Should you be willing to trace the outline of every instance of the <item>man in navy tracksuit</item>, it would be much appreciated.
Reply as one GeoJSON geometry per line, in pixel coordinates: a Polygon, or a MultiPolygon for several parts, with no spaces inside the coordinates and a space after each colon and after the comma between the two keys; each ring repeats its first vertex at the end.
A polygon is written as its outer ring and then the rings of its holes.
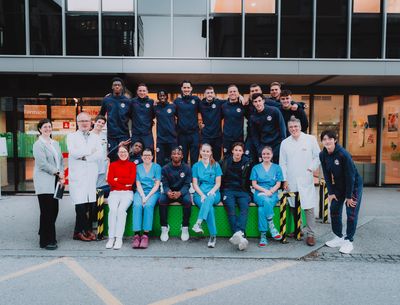
{"type": "Polygon", "coordinates": [[[170,158],[172,149],[177,146],[176,119],[176,108],[175,104],[169,103],[168,100],[168,93],[164,90],[160,90],[157,94],[158,102],[154,108],[155,115],[157,124],[157,143],[156,154],[157,163],[163,166],[169,162],[170,162],[170,158]]]}
{"type": "Polygon", "coordinates": [[[223,149],[224,155],[230,155],[233,143],[238,142],[243,142],[244,134],[244,118],[248,116],[249,107],[240,103],[239,96],[239,92],[237,86],[231,84],[228,88],[228,99],[222,106],[222,116],[224,120],[223,133],[223,149]]]}
{"type": "Polygon", "coordinates": [[[340,247],[339,252],[347,254],[353,250],[353,241],[357,225],[358,215],[361,203],[363,186],[363,182],[349,153],[337,143],[337,135],[335,131],[331,130],[326,130],[321,133],[321,141],[324,147],[320,154],[320,160],[329,195],[328,199],[331,203],[330,212],[331,216],[332,230],[336,237],[325,244],[330,247],[340,247]],[[346,206],[347,222],[346,235],[344,238],[342,231],[342,212],[344,203],[346,206]]]}
{"type": "Polygon", "coordinates": [[[192,178],[191,169],[188,165],[182,162],[183,156],[181,148],[177,147],[172,150],[171,157],[171,162],[166,165],[162,168],[162,179],[163,191],[159,200],[160,221],[161,227],[161,235],[160,237],[161,241],[167,241],[169,237],[168,234],[169,229],[168,222],[168,205],[173,202],[178,202],[182,204],[183,212],[181,239],[186,242],[189,238],[189,232],[188,230],[192,203],[189,191],[192,178]]]}
{"type": "Polygon", "coordinates": [[[270,146],[273,151],[273,163],[279,163],[279,158],[280,144],[286,137],[286,126],[282,115],[277,108],[264,105],[264,98],[262,94],[258,93],[253,95],[253,105],[257,112],[251,115],[250,120],[252,131],[251,133],[252,137],[252,141],[260,158],[262,150],[265,146],[270,146]]]}
{"type": "Polygon", "coordinates": [[[143,143],[145,148],[154,149],[154,142],[153,137],[152,130],[154,115],[154,101],[148,97],[148,87],[144,84],[139,84],[137,88],[137,96],[131,100],[131,108],[132,130],[132,135],[131,142],[133,143],[139,141],[143,143]]]}
{"type": "Polygon", "coordinates": [[[221,100],[215,98],[215,93],[213,87],[206,87],[205,93],[205,97],[200,103],[199,107],[202,118],[203,123],[203,127],[201,129],[201,144],[207,143],[211,145],[212,149],[213,157],[217,162],[221,159],[222,137],[221,128],[222,110],[222,106],[225,101],[221,100]]]}
{"type": "Polygon", "coordinates": [[[200,100],[197,96],[192,96],[192,85],[190,81],[182,81],[181,88],[182,96],[175,99],[174,103],[176,107],[177,123],[178,145],[182,146],[184,162],[188,162],[189,153],[190,151],[190,163],[193,164],[198,161],[199,153],[199,135],[198,116],[200,100]]]}
{"type": "Polygon", "coordinates": [[[117,159],[117,148],[120,142],[128,140],[130,136],[129,133],[129,129],[128,125],[130,117],[130,101],[124,94],[124,84],[121,78],[113,78],[112,83],[112,94],[108,95],[103,99],[101,108],[99,114],[103,116],[107,115],[107,137],[109,156],[112,162],[117,159]]]}
{"type": "MultiPolygon", "coordinates": [[[[292,117],[294,117],[300,120],[301,124],[301,131],[305,133],[307,133],[308,125],[308,120],[305,111],[300,107],[297,108],[297,110],[293,110],[292,107],[292,102],[291,91],[289,90],[282,90],[280,97],[281,107],[279,108],[281,112],[285,122],[285,126],[288,127],[288,123],[292,117]]],[[[287,132],[286,137],[290,136],[289,130],[287,128],[287,132]]]]}

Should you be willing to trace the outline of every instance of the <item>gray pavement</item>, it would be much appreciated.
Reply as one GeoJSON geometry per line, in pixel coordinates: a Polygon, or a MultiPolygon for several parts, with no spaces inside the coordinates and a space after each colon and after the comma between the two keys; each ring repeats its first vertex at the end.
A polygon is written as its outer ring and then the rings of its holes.
{"type": "Polygon", "coordinates": [[[61,202],[57,225],[58,251],[39,250],[37,233],[39,213],[37,197],[24,195],[4,197],[0,202],[1,213],[0,218],[0,304],[41,304],[94,304],[159,304],[300,304],[398,304],[400,297],[400,280],[398,276],[400,269],[400,192],[394,188],[379,189],[365,188],[354,250],[351,255],[341,255],[337,250],[323,246],[324,242],[333,236],[329,224],[317,224],[317,246],[309,247],[302,241],[289,240],[288,245],[273,241],[264,249],[257,248],[257,239],[251,239],[249,248],[245,251],[238,251],[225,238],[219,238],[215,249],[206,248],[207,239],[192,239],[186,243],[174,238],[164,244],[154,237],[148,250],[134,250],[130,248],[131,238],[126,239],[123,248],[118,251],[105,249],[105,241],[87,243],[75,241],[71,238],[74,222],[74,208],[68,196],[61,202]]]}

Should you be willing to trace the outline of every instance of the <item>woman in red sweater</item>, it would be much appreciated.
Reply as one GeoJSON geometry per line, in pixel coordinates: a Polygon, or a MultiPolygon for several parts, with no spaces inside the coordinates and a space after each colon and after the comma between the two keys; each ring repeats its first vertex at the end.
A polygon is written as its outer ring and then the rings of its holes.
{"type": "Polygon", "coordinates": [[[119,250],[122,246],[122,239],[125,227],[127,211],[133,200],[133,195],[132,186],[135,182],[136,176],[136,164],[129,161],[129,153],[127,148],[121,145],[118,150],[118,160],[110,164],[107,177],[108,184],[110,185],[111,191],[108,200],[109,209],[108,222],[109,228],[108,232],[109,238],[105,248],[109,249],[113,248],[119,250]]]}

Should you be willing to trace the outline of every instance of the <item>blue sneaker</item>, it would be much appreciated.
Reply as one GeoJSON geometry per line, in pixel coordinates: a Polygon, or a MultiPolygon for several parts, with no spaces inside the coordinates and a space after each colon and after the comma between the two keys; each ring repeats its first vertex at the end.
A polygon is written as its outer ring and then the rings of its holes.
{"type": "Polygon", "coordinates": [[[260,240],[258,246],[261,247],[265,247],[268,243],[267,239],[266,234],[265,232],[262,232],[260,238],[260,240]]]}
{"type": "Polygon", "coordinates": [[[276,240],[281,240],[282,238],[282,237],[275,227],[273,221],[268,221],[269,227],[270,232],[273,239],[276,240]]]}

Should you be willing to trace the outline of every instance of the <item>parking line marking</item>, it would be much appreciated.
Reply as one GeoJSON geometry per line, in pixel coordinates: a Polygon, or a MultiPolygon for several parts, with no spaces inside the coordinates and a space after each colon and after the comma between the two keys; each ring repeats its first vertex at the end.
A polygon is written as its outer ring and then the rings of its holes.
{"type": "Polygon", "coordinates": [[[185,293],[149,304],[150,305],[171,305],[191,299],[197,297],[208,294],[215,291],[247,281],[278,271],[288,268],[297,264],[299,262],[281,262],[269,267],[268,267],[252,272],[227,280],[223,281],[192,291],[185,293]]]}
{"type": "Polygon", "coordinates": [[[64,261],[64,258],[58,258],[47,262],[31,266],[31,267],[26,268],[19,271],[8,274],[0,277],[0,282],[19,277],[29,273],[32,272],[46,268],[52,265],[60,263],[64,261]]]}
{"type": "Polygon", "coordinates": [[[77,276],[107,305],[124,305],[115,297],[102,285],[90,274],[74,260],[71,258],[67,258],[62,262],[71,269],[75,274],[77,276]]]}

